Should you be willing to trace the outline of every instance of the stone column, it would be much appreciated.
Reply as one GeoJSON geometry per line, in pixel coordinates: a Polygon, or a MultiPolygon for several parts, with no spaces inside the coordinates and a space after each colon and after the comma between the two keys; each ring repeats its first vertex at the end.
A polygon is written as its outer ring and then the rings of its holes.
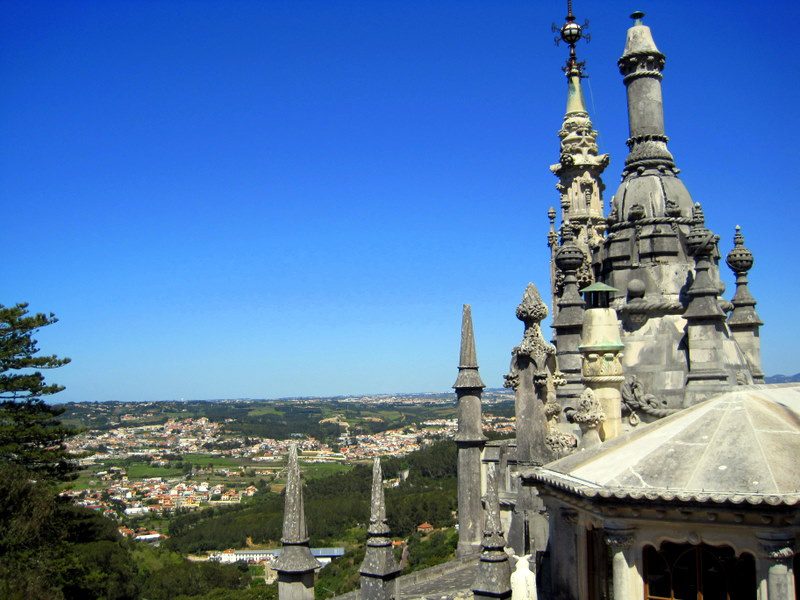
{"type": "Polygon", "coordinates": [[[583,389],[581,381],[581,356],[579,350],[584,317],[584,302],[579,293],[576,273],[585,261],[584,254],[574,242],[571,225],[566,221],[562,229],[562,244],[555,257],[557,268],[564,274],[563,291],[558,303],[558,314],[552,324],[555,334],[555,342],[558,367],[565,380],[565,384],[557,389],[557,397],[562,407],[569,405],[573,406],[583,389]]]}
{"type": "Polygon", "coordinates": [[[470,306],[464,304],[462,316],[461,343],[458,378],[453,386],[457,394],[458,410],[458,430],[455,437],[458,450],[458,511],[459,537],[457,553],[460,557],[480,552],[482,519],[483,511],[481,504],[481,455],[486,439],[482,432],[481,395],[484,384],[479,376],[470,306]]]}
{"type": "Polygon", "coordinates": [[[600,439],[604,441],[617,437],[622,431],[621,403],[622,399],[620,391],[624,378],[621,359],[624,346],[620,338],[620,327],[615,310],[608,308],[590,308],[585,311],[581,344],[579,348],[583,358],[582,365],[582,381],[585,386],[593,391],[594,398],[599,402],[604,418],[599,426],[600,439]]]}
{"type": "Polygon", "coordinates": [[[617,62],[627,91],[629,128],[630,136],[627,142],[630,151],[625,163],[623,177],[640,166],[646,168],[659,166],[674,167],[674,159],[667,147],[668,137],[665,135],[661,81],[666,57],[657,49],[649,27],[642,24],[644,13],[636,12],[631,15],[635,24],[628,30],[624,54],[617,62]]]}
{"type": "Polygon", "coordinates": [[[795,581],[791,563],[795,553],[795,538],[786,535],[780,534],[767,534],[758,537],[763,554],[760,558],[766,563],[767,571],[767,600],[795,600],[795,581]]]}
{"type": "Polygon", "coordinates": [[[629,600],[631,587],[629,578],[632,561],[630,555],[634,537],[632,529],[607,528],[605,530],[605,541],[609,548],[609,556],[611,564],[612,581],[611,582],[612,600],[629,600]]]}

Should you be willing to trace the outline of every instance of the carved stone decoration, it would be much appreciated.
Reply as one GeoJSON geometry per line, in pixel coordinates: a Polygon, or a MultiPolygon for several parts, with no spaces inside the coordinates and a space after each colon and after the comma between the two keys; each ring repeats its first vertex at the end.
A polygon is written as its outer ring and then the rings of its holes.
{"type": "Polygon", "coordinates": [[[727,331],[721,325],[725,320],[725,314],[720,307],[719,298],[719,282],[712,269],[712,261],[717,252],[717,244],[719,237],[705,226],[704,214],[700,204],[696,203],[693,209],[693,223],[686,240],[688,249],[695,261],[695,277],[688,291],[689,302],[684,314],[686,321],[689,371],[687,375],[687,398],[694,400],[703,399],[724,389],[728,379],[723,354],[718,350],[728,338],[727,331]]]}
{"type": "Polygon", "coordinates": [[[531,283],[527,287],[521,301],[516,310],[516,315],[524,324],[523,340],[512,352],[510,371],[505,377],[505,384],[515,390],[515,410],[517,422],[517,460],[523,464],[542,464],[552,458],[552,452],[546,441],[549,432],[548,417],[545,408],[549,394],[555,390],[553,375],[557,370],[556,363],[556,349],[543,338],[540,322],[549,314],[547,308],[535,286],[531,283]]]}
{"type": "MultiPolygon", "coordinates": [[[[575,247],[581,252],[584,258],[583,263],[575,268],[578,281],[583,285],[590,285],[594,280],[591,264],[592,247],[597,244],[596,238],[602,238],[606,230],[603,195],[605,188],[602,175],[609,162],[609,155],[600,153],[597,141],[598,133],[594,128],[587,110],[582,91],[581,63],[571,54],[569,65],[564,69],[567,80],[567,105],[561,129],[557,132],[560,139],[559,162],[549,168],[558,179],[556,187],[560,196],[562,230],[568,222],[573,230],[575,247]]],[[[554,319],[560,310],[559,302],[563,292],[565,272],[555,266],[558,247],[554,240],[554,219],[552,219],[548,242],[551,252],[551,286],[553,295],[554,319]]]]}
{"type": "Polygon", "coordinates": [[[609,547],[609,553],[611,561],[612,587],[612,597],[616,599],[628,598],[629,575],[631,562],[630,551],[634,541],[633,531],[629,529],[606,528],[604,535],[604,541],[609,547]]]}
{"type": "Polygon", "coordinates": [[[624,530],[606,529],[605,532],[604,539],[605,543],[609,546],[612,552],[629,549],[632,545],[634,541],[634,536],[632,530],[624,530]]]}
{"type": "Polygon", "coordinates": [[[548,424],[548,434],[545,442],[548,448],[556,458],[561,457],[571,453],[577,448],[577,439],[572,434],[560,431],[555,425],[548,424]]]}
{"type": "Polygon", "coordinates": [[[728,325],[734,337],[746,355],[754,383],[764,383],[764,375],[761,365],[760,342],[759,328],[763,323],[755,309],[756,301],[749,291],[748,282],[748,274],[754,263],[753,255],[744,245],[744,238],[741,232],[741,227],[737,225],[734,240],[734,247],[726,258],[726,262],[736,277],[736,291],[731,303],[732,312],[728,319],[728,325]]]}
{"type": "MultiPolygon", "coordinates": [[[[622,416],[620,387],[624,380],[622,361],[624,346],[620,337],[620,326],[616,312],[611,308],[598,306],[592,306],[585,310],[579,350],[582,361],[581,368],[581,382],[585,388],[577,405],[584,405],[583,418],[579,414],[573,415],[573,419],[580,424],[586,438],[583,442],[584,447],[595,445],[600,439],[604,441],[616,437],[622,433],[622,416]],[[588,415],[597,413],[591,407],[590,402],[596,402],[599,410],[603,415],[603,419],[595,420],[588,415]]],[[[612,288],[608,290],[587,293],[610,295],[612,288]]]]}
{"type": "Polygon", "coordinates": [[[583,322],[584,302],[578,291],[577,271],[585,262],[584,252],[575,244],[573,231],[569,222],[562,225],[562,244],[555,257],[556,267],[564,274],[563,291],[558,302],[558,314],[551,324],[554,330],[559,368],[566,378],[566,384],[557,390],[559,402],[564,406],[577,399],[583,387],[581,383],[581,361],[578,350],[583,322]]]}
{"type": "Polygon", "coordinates": [[[639,417],[635,414],[639,411],[652,417],[659,418],[675,413],[678,409],[667,407],[666,401],[659,400],[652,394],[648,393],[636,375],[632,375],[621,387],[622,402],[624,412],[630,413],[630,419],[639,422],[639,417]]]}
{"type": "Polygon", "coordinates": [[[581,395],[576,411],[572,415],[573,420],[579,424],[582,432],[581,447],[587,449],[599,445],[601,441],[598,429],[606,417],[599,402],[595,397],[594,392],[588,387],[581,395]]]}
{"type": "Polygon", "coordinates": [[[783,542],[776,541],[770,542],[762,541],[761,546],[762,553],[764,557],[776,561],[787,562],[795,556],[794,544],[787,540],[783,542]]]}

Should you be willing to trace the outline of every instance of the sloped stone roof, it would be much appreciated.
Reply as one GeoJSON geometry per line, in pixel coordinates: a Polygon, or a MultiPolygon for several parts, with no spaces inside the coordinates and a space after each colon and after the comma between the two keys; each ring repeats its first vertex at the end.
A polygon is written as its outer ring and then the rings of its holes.
{"type": "Polygon", "coordinates": [[[628,499],[782,505],[800,505],[800,386],[755,385],[739,388],[642,427],[591,450],[581,451],[552,463],[523,473],[523,477],[583,496],[628,499]]]}

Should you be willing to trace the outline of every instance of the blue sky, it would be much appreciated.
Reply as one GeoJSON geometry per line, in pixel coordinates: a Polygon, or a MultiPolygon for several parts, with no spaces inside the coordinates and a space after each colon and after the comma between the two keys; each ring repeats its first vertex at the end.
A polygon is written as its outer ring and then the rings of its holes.
{"type": "MultiPolygon", "coordinates": [[[[43,350],[71,357],[74,362],[49,377],[69,387],[58,400],[146,400],[446,390],[455,380],[461,303],[472,303],[482,376],[489,386],[499,386],[522,328],[513,313],[528,280],[547,290],[546,210],[558,201],[549,165],[556,161],[566,86],[561,70],[567,48],[554,46],[550,23],[564,21],[565,2],[476,0],[383,0],[199,1],[187,2],[4,2],[0,22],[0,196],[6,221],[2,304],[29,301],[33,310],[56,312],[61,321],[38,336],[43,350]]],[[[605,177],[608,201],[618,182],[627,134],[625,91],[617,67],[632,9],[642,9],[667,62],[664,84],[666,130],[683,179],[728,253],[737,222],[756,258],[750,285],[765,325],[761,332],[765,372],[800,372],[797,354],[797,232],[800,218],[794,115],[800,96],[797,37],[769,26],[775,13],[783,24],[800,22],[797,3],[614,2],[576,2],[575,13],[591,22],[592,41],[578,48],[589,75],[585,90],[602,149],[613,157],[605,177]]]]}

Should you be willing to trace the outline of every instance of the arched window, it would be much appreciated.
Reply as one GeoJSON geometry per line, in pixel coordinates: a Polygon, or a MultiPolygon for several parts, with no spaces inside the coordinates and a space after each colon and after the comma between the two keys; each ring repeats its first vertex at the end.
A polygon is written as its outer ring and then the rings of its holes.
{"type": "Polygon", "coordinates": [[[728,546],[717,547],[704,544],[698,545],[665,543],[658,549],[648,545],[643,549],[645,600],[756,600],[756,584],[755,561],[752,555],[744,553],[737,557],[733,549],[728,546]]]}

